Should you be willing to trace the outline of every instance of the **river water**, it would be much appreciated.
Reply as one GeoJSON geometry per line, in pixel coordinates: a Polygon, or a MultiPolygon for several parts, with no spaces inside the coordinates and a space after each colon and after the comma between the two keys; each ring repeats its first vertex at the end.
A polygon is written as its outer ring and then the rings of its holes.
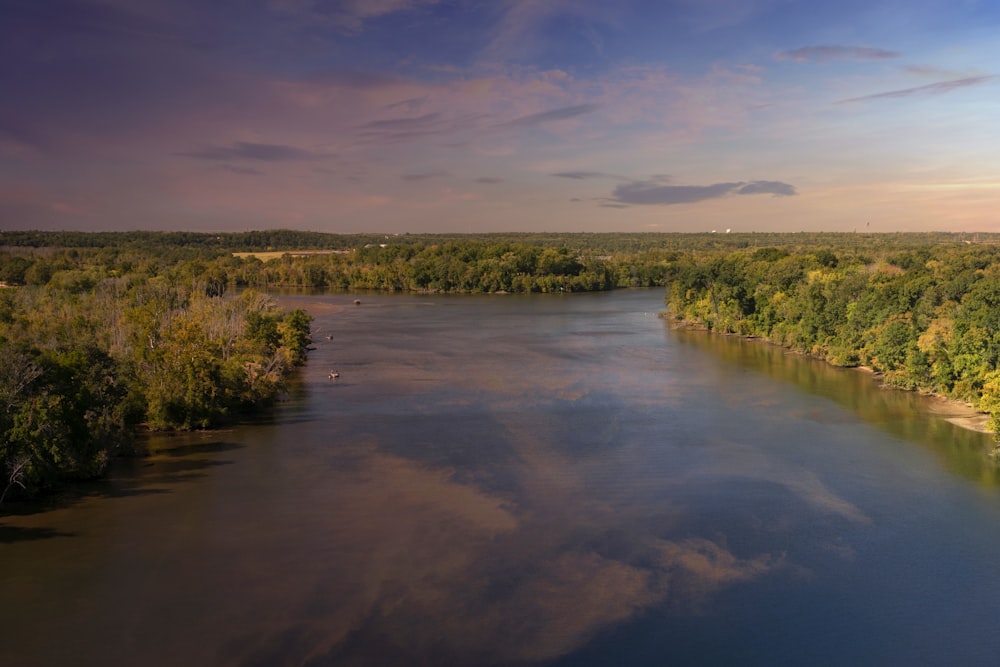
{"type": "Polygon", "coordinates": [[[0,664],[5,665],[659,665],[994,665],[1000,650],[1000,495],[990,437],[956,427],[930,410],[929,398],[881,390],[870,376],[824,365],[765,344],[671,328],[659,318],[660,290],[562,296],[362,296],[362,306],[343,294],[294,297],[313,312],[316,348],[285,401],[259,422],[223,431],[154,437],[151,457],[127,463],[108,480],[42,508],[22,508],[0,519],[0,664]]]}

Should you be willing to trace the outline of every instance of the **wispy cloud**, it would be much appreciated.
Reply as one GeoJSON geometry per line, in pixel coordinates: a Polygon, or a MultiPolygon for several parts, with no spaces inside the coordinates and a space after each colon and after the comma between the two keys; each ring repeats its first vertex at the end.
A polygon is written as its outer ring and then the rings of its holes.
{"type": "Polygon", "coordinates": [[[616,175],[604,172],[590,171],[569,171],[567,172],[560,172],[551,174],[551,176],[574,180],[602,179],[628,180],[616,175]]]}
{"type": "Polygon", "coordinates": [[[294,15],[315,24],[328,26],[345,33],[359,33],[364,27],[365,23],[391,14],[419,9],[424,6],[436,5],[439,0],[340,0],[336,2],[326,2],[322,0],[269,0],[271,9],[287,15],[294,15]]]}
{"type": "Polygon", "coordinates": [[[357,138],[364,143],[398,143],[435,135],[452,134],[475,129],[486,132],[491,131],[497,132],[517,128],[529,128],[571,119],[591,113],[597,109],[597,105],[591,104],[574,105],[517,117],[512,120],[484,127],[484,122],[493,117],[490,113],[473,113],[455,117],[449,117],[438,111],[431,112],[417,116],[374,120],[360,126],[357,138]]]}
{"type": "Polygon", "coordinates": [[[475,179],[475,183],[486,184],[500,184],[504,182],[504,179],[495,177],[480,177],[475,179]]]}
{"type": "Polygon", "coordinates": [[[612,204],[625,205],[669,205],[693,203],[725,197],[734,194],[739,195],[770,194],[776,196],[792,196],[797,194],[796,188],[789,184],[777,181],[723,182],[706,185],[664,185],[662,181],[654,179],[623,184],[615,188],[610,199],[604,205],[612,204]]]}
{"type": "Polygon", "coordinates": [[[139,11],[123,8],[127,3],[118,3],[123,6],[113,6],[117,3],[94,2],[80,2],[72,0],[51,0],[44,3],[23,2],[5,3],[4,20],[12,24],[36,24],[50,31],[62,32],[67,35],[81,35],[115,39],[119,38],[191,43],[181,33],[180,26],[172,21],[145,15],[139,11]]]}
{"type": "Polygon", "coordinates": [[[228,146],[214,146],[195,151],[177,153],[177,155],[199,159],[218,161],[243,160],[270,162],[323,160],[336,157],[332,154],[315,152],[289,145],[246,142],[237,142],[228,146]]]}
{"type": "Polygon", "coordinates": [[[405,181],[412,182],[422,181],[431,179],[451,177],[451,173],[444,171],[435,171],[429,172],[410,173],[401,175],[400,178],[405,181]]]}
{"type": "Polygon", "coordinates": [[[484,10],[492,13],[492,37],[480,52],[480,58],[487,62],[527,61],[534,58],[553,46],[551,36],[547,29],[553,22],[558,21],[570,30],[578,42],[588,44],[594,54],[601,54],[604,49],[604,38],[602,32],[619,22],[620,8],[607,3],[558,0],[509,0],[504,2],[483,3],[484,10]]]}
{"type": "Polygon", "coordinates": [[[566,120],[588,114],[596,111],[598,105],[590,104],[583,104],[565,107],[519,117],[500,125],[504,127],[532,127],[551,122],[566,120]]]}
{"type": "Polygon", "coordinates": [[[412,98],[402,100],[385,106],[385,110],[393,110],[400,109],[412,113],[417,111],[427,103],[429,99],[429,95],[423,95],[423,96],[412,98]]]}
{"type": "Polygon", "coordinates": [[[922,77],[945,78],[962,78],[962,74],[954,70],[946,69],[940,67],[928,65],[904,65],[901,69],[907,73],[922,77]]]}
{"type": "Polygon", "coordinates": [[[810,61],[823,62],[833,60],[883,60],[896,58],[902,55],[897,52],[880,48],[837,45],[819,45],[802,47],[797,49],[779,52],[774,57],[779,60],[810,61]]]}
{"type": "Polygon", "coordinates": [[[302,80],[310,84],[369,90],[389,87],[404,83],[403,79],[392,74],[361,69],[342,68],[315,71],[305,76],[302,80]]]}
{"type": "Polygon", "coordinates": [[[385,132],[410,131],[424,129],[433,127],[441,120],[442,116],[439,112],[433,112],[419,116],[393,119],[388,119],[371,121],[362,125],[361,129],[367,132],[385,132]]]}
{"type": "Polygon", "coordinates": [[[470,114],[453,118],[449,118],[439,112],[431,112],[423,115],[400,118],[377,120],[366,123],[359,127],[360,132],[356,135],[359,140],[368,143],[381,143],[388,144],[409,141],[423,137],[461,132],[476,127],[480,120],[488,117],[484,114],[470,114]]]}
{"type": "Polygon", "coordinates": [[[253,168],[227,164],[222,164],[215,167],[216,169],[242,175],[252,175],[256,176],[263,175],[263,172],[253,168]]]}
{"type": "Polygon", "coordinates": [[[899,98],[917,95],[935,95],[944,94],[957,89],[981,85],[996,80],[996,75],[983,75],[945,81],[914,87],[878,93],[850,98],[837,101],[836,104],[846,104],[880,99],[899,98]]]}

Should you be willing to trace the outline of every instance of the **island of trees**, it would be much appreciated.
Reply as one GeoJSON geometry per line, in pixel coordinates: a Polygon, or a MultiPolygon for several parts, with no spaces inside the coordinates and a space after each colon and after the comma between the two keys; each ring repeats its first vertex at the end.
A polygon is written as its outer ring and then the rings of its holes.
{"type": "Polygon", "coordinates": [[[289,373],[306,359],[311,320],[303,310],[280,310],[270,295],[278,287],[432,292],[553,293],[666,286],[669,317],[715,331],[758,337],[846,366],[871,366],[892,386],[934,392],[967,402],[992,415],[992,428],[1000,430],[1000,237],[950,234],[612,234],[343,235],[277,230],[232,234],[158,233],[0,232],[0,420],[0,499],[29,496],[69,480],[101,476],[114,456],[131,450],[136,430],[207,428],[239,416],[278,397],[289,373]]]}

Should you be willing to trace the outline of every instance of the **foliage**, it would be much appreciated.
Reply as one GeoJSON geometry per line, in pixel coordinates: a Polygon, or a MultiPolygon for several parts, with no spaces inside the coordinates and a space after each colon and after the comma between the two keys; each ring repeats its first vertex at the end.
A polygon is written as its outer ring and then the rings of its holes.
{"type": "Polygon", "coordinates": [[[43,285],[0,290],[0,499],[34,494],[69,480],[99,477],[116,454],[129,449],[137,425],[158,429],[207,428],[276,397],[289,371],[305,361],[311,318],[301,310],[282,312],[268,296],[249,289],[235,296],[227,296],[229,256],[217,261],[183,260],[172,263],[152,254],[62,250],[29,256],[25,273],[42,264],[51,278],[43,285]]]}
{"type": "Polygon", "coordinates": [[[404,291],[493,292],[572,292],[667,284],[670,316],[714,330],[756,336],[848,366],[870,365],[894,386],[931,391],[964,400],[991,414],[994,428],[1000,429],[1000,236],[943,234],[630,234],[340,235],[274,230],[233,234],[161,233],[0,232],[0,281],[11,287],[0,289],[0,499],[34,493],[67,480],[101,475],[116,452],[128,448],[134,428],[200,428],[215,425],[276,397],[289,371],[305,360],[311,319],[303,311],[281,312],[264,291],[278,285],[404,291]],[[234,252],[281,252],[266,261],[234,252]]]}
{"type": "Polygon", "coordinates": [[[1000,433],[1000,245],[963,243],[905,244],[901,248],[884,247],[881,253],[851,245],[781,249],[737,250],[691,253],[673,265],[668,294],[669,315],[675,319],[714,330],[758,337],[846,366],[868,366],[882,374],[886,383],[896,387],[933,392],[966,402],[991,415],[991,428],[1000,433]]]}

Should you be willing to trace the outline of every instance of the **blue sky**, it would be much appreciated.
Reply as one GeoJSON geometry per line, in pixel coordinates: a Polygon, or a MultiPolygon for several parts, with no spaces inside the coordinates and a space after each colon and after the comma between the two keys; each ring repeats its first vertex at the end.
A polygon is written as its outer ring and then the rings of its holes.
{"type": "Polygon", "coordinates": [[[333,232],[625,231],[925,231],[1000,231],[1000,3],[970,0],[808,0],[348,0],[168,0],[0,0],[0,229],[169,229],[229,231],[283,227],[333,232]]]}

